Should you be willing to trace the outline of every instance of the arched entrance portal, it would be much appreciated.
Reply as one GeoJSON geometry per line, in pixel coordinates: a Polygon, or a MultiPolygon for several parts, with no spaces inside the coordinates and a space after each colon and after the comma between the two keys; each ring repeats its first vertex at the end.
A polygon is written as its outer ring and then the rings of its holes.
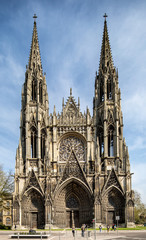
{"type": "Polygon", "coordinates": [[[61,227],[72,227],[73,225],[76,227],[80,227],[83,223],[87,224],[91,223],[91,222],[93,218],[93,202],[91,193],[89,191],[88,187],[80,181],[74,179],[74,180],[71,181],[65,184],[58,192],[58,193],[55,198],[55,204],[54,208],[55,212],[54,217],[54,222],[56,226],[61,227]]]}
{"type": "Polygon", "coordinates": [[[39,192],[33,188],[32,188],[24,194],[21,205],[22,213],[22,225],[28,228],[43,228],[44,226],[45,215],[44,202],[43,198],[39,192]]]}
{"type": "Polygon", "coordinates": [[[75,195],[71,195],[66,201],[66,226],[71,228],[73,226],[79,227],[79,203],[77,197],[75,195]]]}
{"type": "Polygon", "coordinates": [[[119,223],[121,224],[125,222],[125,200],[123,195],[121,191],[115,187],[112,187],[107,190],[108,191],[104,194],[103,199],[104,199],[103,206],[103,219],[102,221],[107,224],[111,225],[115,223],[116,223],[116,216],[120,216],[120,218],[119,223]]]}

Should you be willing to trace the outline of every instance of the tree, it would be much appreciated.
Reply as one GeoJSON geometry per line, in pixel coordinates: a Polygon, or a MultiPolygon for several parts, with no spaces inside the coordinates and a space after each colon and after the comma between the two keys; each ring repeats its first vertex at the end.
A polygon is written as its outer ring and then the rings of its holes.
{"type": "Polygon", "coordinates": [[[0,207],[3,203],[3,199],[12,194],[12,193],[14,189],[14,178],[10,170],[8,173],[4,172],[2,165],[0,165],[0,207]]]}
{"type": "Polygon", "coordinates": [[[135,223],[138,224],[143,224],[146,220],[146,205],[143,203],[142,202],[140,193],[139,193],[136,191],[134,191],[135,197],[135,205],[134,209],[135,217],[135,223]]]}

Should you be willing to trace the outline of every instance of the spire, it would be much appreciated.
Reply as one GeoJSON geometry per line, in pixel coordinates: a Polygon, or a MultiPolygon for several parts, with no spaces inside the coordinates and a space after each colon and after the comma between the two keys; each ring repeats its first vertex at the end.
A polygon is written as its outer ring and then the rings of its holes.
{"type": "Polygon", "coordinates": [[[36,23],[36,19],[37,17],[35,13],[33,17],[34,19],[34,24],[33,29],[32,40],[30,52],[29,63],[29,69],[32,69],[33,71],[35,70],[39,72],[42,72],[42,67],[40,53],[38,38],[37,29],[36,23]]]}
{"type": "Polygon", "coordinates": [[[113,69],[114,68],[113,63],[111,51],[109,39],[107,27],[107,23],[106,18],[108,17],[105,12],[103,17],[105,18],[104,22],[104,26],[103,37],[102,42],[101,53],[100,58],[99,71],[107,69],[109,67],[111,69],[113,69]]]}

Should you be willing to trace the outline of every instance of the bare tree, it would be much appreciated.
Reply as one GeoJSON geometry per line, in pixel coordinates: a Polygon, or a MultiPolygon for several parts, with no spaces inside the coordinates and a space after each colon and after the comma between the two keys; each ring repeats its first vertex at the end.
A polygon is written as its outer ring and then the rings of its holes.
{"type": "Polygon", "coordinates": [[[146,205],[143,203],[142,202],[140,193],[136,191],[134,191],[135,197],[135,206],[134,210],[135,214],[135,223],[138,224],[143,224],[146,220],[146,205]]]}
{"type": "Polygon", "coordinates": [[[0,205],[2,205],[3,199],[8,196],[11,195],[12,191],[13,193],[14,187],[14,176],[13,176],[11,171],[7,172],[9,173],[4,172],[2,165],[0,165],[0,205]]]}

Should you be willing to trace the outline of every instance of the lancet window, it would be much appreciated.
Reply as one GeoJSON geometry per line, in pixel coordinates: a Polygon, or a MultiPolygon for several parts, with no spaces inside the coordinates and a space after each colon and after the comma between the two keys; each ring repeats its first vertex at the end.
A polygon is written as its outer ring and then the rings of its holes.
{"type": "Polygon", "coordinates": [[[46,135],[44,130],[42,130],[41,133],[41,159],[44,159],[45,155],[45,141],[46,135]]]}
{"type": "Polygon", "coordinates": [[[43,94],[42,81],[39,83],[39,102],[42,103],[43,103],[43,94]]]}
{"type": "Polygon", "coordinates": [[[99,143],[100,153],[100,157],[102,157],[104,153],[104,141],[103,128],[100,127],[99,130],[99,134],[98,132],[99,136],[99,143]]]}
{"type": "Polygon", "coordinates": [[[103,102],[104,100],[104,85],[103,80],[101,80],[100,85],[100,102],[103,102]]]}
{"type": "Polygon", "coordinates": [[[36,142],[37,134],[37,132],[35,128],[33,127],[31,130],[31,156],[32,158],[36,158],[37,157],[36,154],[36,144],[37,140],[36,142]]]}
{"type": "Polygon", "coordinates": [[[35,79],[33,79],[32,82],[32,91],[31,96],[33,101],[36,101],[37,97],[37,84],[35,79]]]}
{"type": "Polygon", "coordinates": [[[114,156],[114,137],[113,139],[114,128],[111,124],[108,129],[108,156],[111,156],[109,157],[114,156]]]}
{"type": "Polygon", "coordinates": [[[112,89],[111,78],[108,78],[107,83],[107,99],[111,100],[112,98],[112,89]]]}

